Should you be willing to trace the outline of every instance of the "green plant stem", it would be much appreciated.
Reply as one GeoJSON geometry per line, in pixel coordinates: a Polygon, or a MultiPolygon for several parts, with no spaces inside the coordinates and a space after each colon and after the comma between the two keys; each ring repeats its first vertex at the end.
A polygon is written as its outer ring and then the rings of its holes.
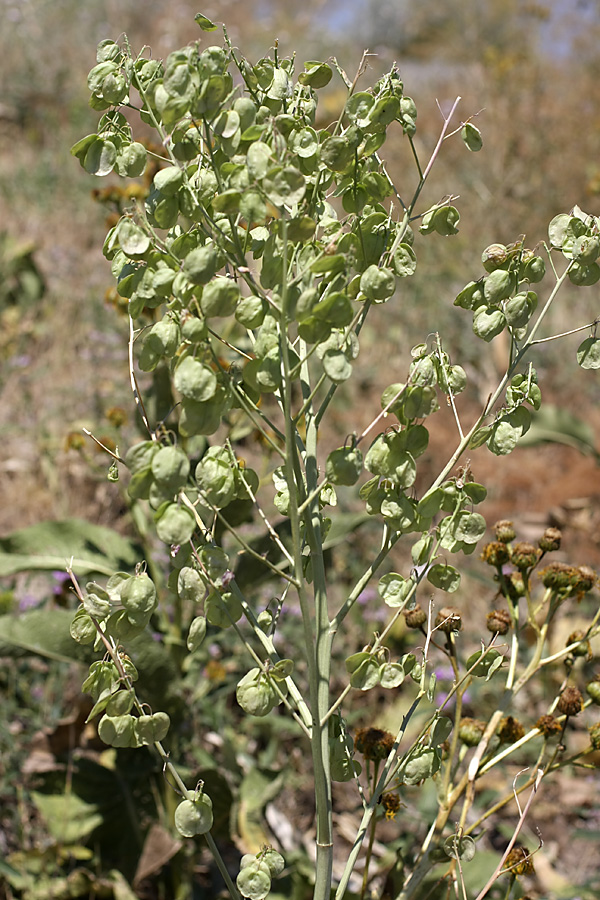
{"type": "MultiPolygon", "coordinates": [[[[282,310],[280,333],[280,348],[283,367],[283,384],[281,395],[285,422],[286,452],[284,470],[289,492],[289,515],[291,527],[295,574],[297,581],[308,667],[310,704],[312,712],[312,728],[311,745],[313,762],[317,828],[314,900],[329,900],[332,879],[333,861],[331,782],[329,769],[328,726],[320,724],[329,706],[329,692],[331,649],[325,575],[318,509],[318,503],[306,509],[301,519],[299,512],[299,497],[304,491],[292,405],[291,365],[288,332],[287,221],[282,218],[283,261],[282,310]],[[314,611],[314,627],[303,575],[302,522],[310,549],[313,574],[314,611]]],[[[306,412],[306,447],[305,454],[306,490],[309,494],[318,482],[317,445],[317,429],[310,408],[306,412]]],[[[305,398],[310,392],[308,366],[304,364],[301,375],[302,392],[305,398]]]]}

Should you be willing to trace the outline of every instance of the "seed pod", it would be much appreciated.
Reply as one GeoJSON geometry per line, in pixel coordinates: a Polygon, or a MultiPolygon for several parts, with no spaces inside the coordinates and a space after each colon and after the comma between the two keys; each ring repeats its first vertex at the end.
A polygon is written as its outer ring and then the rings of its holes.
{"type": "Polygon", "coordinates": [[[523,267],[523,270],[521,274],[522,279],[534,284],[542,281],[545,275],[545,263],[542,257],[538,256],[534,256],[527,261],[523,267]]]}
{"type": "Polygon", "coordinates": [[[243,608],[239,600],[232,594],[228,592],[221,594],[213,590],[205,600],[204,609],[205,615],[209,623],[221,628],[227,628],[240,619],[243,613],[243,608]]]}
{"type": "Polygon", "coordinates": [[[197,603],[201,601],[205,593],[205,585],[198,571],[192,567],[188,566],[184,566],[179,572],[177,580],[177,593],[180,599],[186,602],[192,602],[197,603]]]}
{"type": "Polygon", "coordinates": [[[181,333],[182,338],[192,344],[198,344],[204,342],[208,336],[208,330],[204,319],[194,315],[188,315],[184,318],[182,318],[181,333]]]}
{"type": "Polygon", "coordinates": [[[466,146],[470,151],[475,152],[480,151],[483,145],[483,141],[480,130],[470,122],[466,122],[461,131],[461,137],[466,146]]]}
{"type": "Polygon", "coordinates": [[[105,743],[116,748],[122,748],[136,746],[136,739],[134,733],[134,717],[130,715],[112,716],[104,715],[98,724],[98,735],[105,743]]]}
{"type": "Polygon", "coordinates": [[[219,268],[219,258],[216,248],[211,244],[206,245],[195,249],[189,252],[185,258],[183,266],[183,271],[189,281],[194,284],[199,285],[208,284],[219,268]]]}
{"type": "Polygon", "coordinates": [[[334,484],[345,485],[351,485],[355,484],[359,477],[363,466],[363,457],[361,451],[355,447],[341,447],[331,452],[327,458],[326,467],[326,475],[329,481],[334,484]]]}
{"type": "Polygon", "coordinates": [[[141,715],[134,720],[134,733],[137,740],[138,746],[146,746],[163,740],[166,736],[168,732],[170,724],[169,716],[164,712],[158,712],[151,715],[141,715]]]}
{"type": "Polygon", "coordinates": [[[362,273],[360,281],[360,291],[369,299],[376,303],[382,302],[390,298],[393,294],[395,290],[395,276],[391,269],[381,268],[376,265],[371,265],[362,273]]]}
{"type": "Polygon", "coordinates": [[[226,317],[234,313],[241,296],[239,287],[233,280],[223,276],[217,276],[204,287],[200,303],[201,309],[205,316],[210,317],[226,317]]]}
{"type": "Polygon", "coordinates": [[[94,643],[97,636],[97,629],[92,619],[82,606],[77,611],[70,625],[70,634],[73,639],[82,645],[94,643]]]}
{"type": "Polygon", "coordinates": [[[600,253],[600,241],[597,236],[582,235],[575,240],[572,251],[574,259],[583,266],[589,266],[596,261],[600,253]]]}
{"type": "Polygon", "coordinates": [[[135,698],[135,694],[133,690],[119,690],[111,696],[106,706],[106,714],[113,717],[125,715],[131,712],[135,698]]]}
{"type": "Polygon", "coordinates": [[[236,698],[238,703],[244,711],[251,715],[264,717],[280,702],[280,698],[274,690],[268,677],[258,668],[252,668],[239,682],[236,689],[236,698]]]}
{"type": "Polygon", "coordinates": [[[502,267],[508,261],[508,252],[506,246],[498,243],[491,244],[482,252],[482,263],[486,271],[490,273],[502,267]]]}
{"type": "Polygon", "coordinates": [[[483,284],[484,296],[489,305],[496,305],[510,296],[513,285],[513,279],[509,272],[502,269],[497,269],[488,275],[483,284]]]}
{"type": "Polygon", "coordinates": [[[268,866],[271,876],[274,877],[278,876],[283,870],[285,866],[285,861],[282,855],[271,847],[270,847],[260,852],[259,857],[260,861],[264,863],[268,866]]]}
{"type": "Polygon", "coordinates": [[[194,618],[190,624],[186,646],[190,652],[194,652],[202,643],[206,634],[207,625],[205,617],[199,616],[194,618]]]}
{"type": "Polygon", "coordinates": [[[135,625],[145,625],[148,621],[157,604],[157,596],[154,584],[147,574],[143,573],[131,577],[124,582],[120,592],[121,600],[129,621],[135,625]]]}
{"type": "Polygon", "coordinates": [[[505,314],[498,308],[491,306],[482,306],[475,310],[473,321],[473,332],[485,341],[489,342],[495,337],[503,331],[507,324],[507,320],[505,314]]]}
{"type": "Polygon", "coordinates": [[[508,324],[514,328],[520,328],[526,326],[533,312],[528,297],[528,292],[521,292],[508,300],[504,307],[504,311],[508,324]]]}
{"type": "Polygon", "coordinates": [[[174,819],[176,828],[183,837],[191,837],[207,833],[211,828],[213,823],[212,802],[209,796],[203,793],[197,797],[191,792],[187,792],[195,799],[185,799],[176,807],[174,819]]]}
{"type": "Polygon", "coordinates": [[[263,900],[267,896],[271,889],[271,877],[269,868],[267,864],[257,860],[254,864],[246,865],[239,873],[236,880],[236,884],[241,894],[250,900],[263,900]]]}
{"type": "Polygon", "coordinates": [[[153,457],[151,466],[153,476],[160,485],[161,489],[165,489],[172,495],[182,488],[187,483],[190,467],[190,463],[186,454],[178,447],[167,446],[161,448],[153,457]]]}

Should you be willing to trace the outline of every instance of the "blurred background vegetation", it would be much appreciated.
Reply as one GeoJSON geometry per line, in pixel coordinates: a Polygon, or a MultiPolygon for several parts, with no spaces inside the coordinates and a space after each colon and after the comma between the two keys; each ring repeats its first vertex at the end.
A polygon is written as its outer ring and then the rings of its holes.
{"type": "MultiPolygon", "coordinates": [[[[440,132],[442,111],[460,94],[459,118],[477,115],[485,146],[479,155],[470,154],[458,139],[446,143],[426,192],[426,205],[452,192],[461,213],[460,234],[447,239],[417,238],[418,269],[393,302],[378,310],[362,345],[360,381],[338,408],[339,437],[369,421],[383,387],[404,377],[409,347],[440,330],[446,348],[473,380],[468,405],[486,397],[506,348],[475,347],[467,317],[451,303],[466,282],[481,275],[480,252],[491,242],[511,243],[524,233],[529,248],[545,239],[550,218],[575,206],[600,215],[600,3],[595,0],[443,0],[303,0],[207,0],[201,11],[216,22],[225,22],[231,39],[251,61],[267,53],[277,38],[281,55],[327,60],[333,53],[352,78],[365,48],[370,49],[368,84],[395,61],[418,110],[416,143],[422,160],[427,160],[440,132]]],[[[112,204],[96,204],[90,195],[116,183],[116,175],[93,183],[69,154],[71,144],[94,129],[99,116],[87,106],[86,78],[99,40],[126,33],[135,52],[147,43],[158,57],[201,37],[193,18],[199,7],[189,0],[0,0],[0,383],[0,425],[3,447],[0,463],[0,537],[36,522],[75,516],[133,534],[120,486],[106,481],[107,460],[81,432],[86,426],[103,442],[127,447],[136,437],[127,369],[127,322],[116,309],[109,266],[100,253],[112,204]]],[[[494,476],[485,517],[518,516],[540,530],[549,515],[566,528],[579,563],[600,564],[600,490],[594,453],[600,421],[597,375],[575,367],[576,336],[558,352],[552,343],[541,349],[535,361],[545,399],[569,414],[545,423],[562,442],[518,450],[516,457],[499,461],[479,450],[472,463],[478,481],[494,476]]],[[[17,776],[31,752],[28,740],[41,728],[54,732],[70,701],[72,716],[77,692],[68,670],[55,663],[22,660],[1,678],[3,699],[1,797],[11,812],[0,823],[0,853],[39,845],[45,829],[27,803],[17,776]]],[[[7,580],[2,609],[61,603],[62,583],[7,580]]],[[[598,303],[598,286],[571,292],[552,316],[551,331],[559,332],[593,319],[598,303]]],[[[398,141],[389,140],[389,169],[401,193],[411,194],[415,179],[407,145],[398,129],[398,141]]],[[[342,82],[334,79],[318,112],[321,128],[337,116],[346,96],[342,82]]],[[[449,441],[443,426],[432,438],[432,474],[449,441]]],[[[59,870],[62,863],[54,850],[37,871],[59,870]]],[[[139,786],[130,780],[129,804],[139,786]]],[[[116,879],[106,890],[117,897],[116,879]]]]}

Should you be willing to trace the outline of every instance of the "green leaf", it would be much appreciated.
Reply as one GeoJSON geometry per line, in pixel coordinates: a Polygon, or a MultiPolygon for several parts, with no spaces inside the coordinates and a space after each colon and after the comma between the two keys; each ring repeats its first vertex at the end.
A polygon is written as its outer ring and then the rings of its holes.
{"type": "Polygon", "coordinates": [[[0,540],[0,576],[14,575],[19,572],[41,570],[49,571],[58,570],[64,571],[67,563],[73,558],[72,567],[76,574],[100,574],[111,575],[116,570],[133,566],[140,557],[140,551],[133,542],[110,529],[73,518],[60,521],[41,522],[8,535],[0,540]]]}
{"type": "Polygon", "coordinates": [[[431,732],[430,741],[432,746],[434,747],[441,746],[451,733],[453,728],[453,724],[452,720],[443,716],[436,719],[431,732]]]}
{"type": "Polygon", "coordinates": [[[45,821],[49,833],[56,841],[60,841],[64,845],[85,843],[95,829],[103,823],[103,817],[96,804],[87,803],[73,792],[56,795],[42,793],[38,791],[31,791],[30,796],[40,814],[45,821]]]}
{"type": "Polygon", "coordinates": [[[194,18],[195,21],[203,31],[208,32],[217,30],[217,26],[209,19],[201,13],[197,13],[194,18]]]}
{"type": "Polygon", "coordinates": [[[470,655],[466,662],[466,667],[474,677],[487,677],[494,663],[498,665],[502,663],[503,659],[502,655],[496,650],[492,648],[485,651],[478,651],[470,655]],[[500,663],[496,662],[500,657],[500,663]]]}

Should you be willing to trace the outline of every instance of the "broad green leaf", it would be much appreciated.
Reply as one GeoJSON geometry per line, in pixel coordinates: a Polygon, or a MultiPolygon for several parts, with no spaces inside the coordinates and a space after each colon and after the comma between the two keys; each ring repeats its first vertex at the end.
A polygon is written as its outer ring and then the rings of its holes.
{"type": "Polygon", "coordinates": [[[134,543],[111,529],[89,523],[79,519],[41,522],[20,530],[0,539],[0,576],[8,576],[24,571],[44,570],[49,571],[57,570],[64,571],[68,562],[73,558],[73,569],[76,574],[103,574],[110,575],[116,570],[133,566],[140,559],[140,551],[134,543]]]}
{"type": "Polygon", "coordinates": [[[72,792],[57,795],[42,793],[38,791],[31,791],[30,795],[32,800],[45,822],[51,836],[65,845],[85,843],[95,829],[103,823],[103,816],[96,804],[90,804],[81,799],[76,793],[72,792]]]}
{"type": "Polygon", "coordinates": [[[471,670],[471,674],[475,677],[485,677],[489,675],[490,670],[495,663],[497,665],[502,663],[503,659],[502,655],[496,650],[492,648],[485,651],[478,651],[470,655],[466,662],[466,669],[471,670]],[[500,663],[497,662],[500,657],[500,663]]]}

